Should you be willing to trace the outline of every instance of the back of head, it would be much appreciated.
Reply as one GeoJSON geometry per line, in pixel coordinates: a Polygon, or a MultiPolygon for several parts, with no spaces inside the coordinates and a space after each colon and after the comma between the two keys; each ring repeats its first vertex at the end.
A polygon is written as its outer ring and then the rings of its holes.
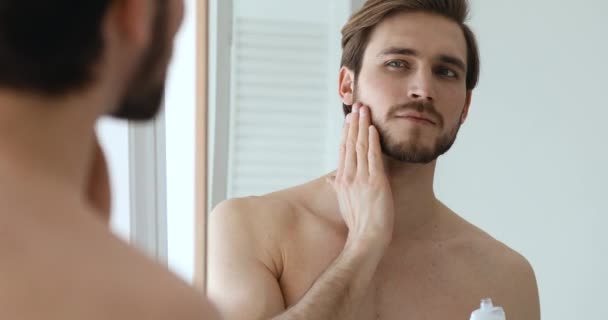
{"type": "Polygon", "coordinates": [[[0,0],[0,89],[6,89],[32,92],[45,95],[61,95],[73,90],[82,88],[93,80],[95,63],[101,54],[103,46],[102,31],[102,21],[112,0],[0,0]]]}
{"type": "MultiPolygon", "coordinates": [[[[356,78],[361,70],[364,53],[372,33],[376,26],[387,18],[400,13],[415,12],[423,12],[437,15],[448,18],[458,24],[464,33],[467,49],[467,66],[466,85],[468,90],[472,90],[476,87],[479,76],[479,54],[476,40],[474,34],[466,23],[469,10],[468,0],[367,0],[361,9],[352,16],[342,30],[342,52],[341,66],[346,67],[353,71],[356,78]]],[[[345,113],[350,113],[350,107],[345,105],[344,109],[345,113]]]]}

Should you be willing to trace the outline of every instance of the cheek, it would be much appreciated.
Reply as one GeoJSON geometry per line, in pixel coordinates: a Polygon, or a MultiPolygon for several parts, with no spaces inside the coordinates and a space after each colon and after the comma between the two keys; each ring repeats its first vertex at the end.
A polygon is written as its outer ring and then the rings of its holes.
{"type": "Polygon", "coordinates": [[[360,76],[357,82],[357,98],[363,103],[372,106],[373,109],[379,111],[388,110],[391,106],[407,102],[407,94],[406,90],[403,90],[404,84],[379,73],[379,72],[368,72],[361,72],[360,76]]]}
{"type": "Polygon", "coordinates": [[[436,102],[436,106],[446,119],[445,120],[452,122],[459,121],[465,105],[466,101],[466,89],[458,87],[452,88],[446,88],[442,93],[439,98],[436,102]],[[439,107],[443,105],[443,108],[439,107]]]}

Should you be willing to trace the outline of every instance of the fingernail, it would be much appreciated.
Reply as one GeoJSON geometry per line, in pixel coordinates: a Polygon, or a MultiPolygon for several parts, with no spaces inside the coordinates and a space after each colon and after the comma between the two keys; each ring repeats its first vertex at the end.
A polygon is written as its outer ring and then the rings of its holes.
{"type": "Polygon", "coordinates": [[[368,108],[362,107],[361,107],[359,111],[359,112],[361,116],[365,116],[367,115],[367,111],[366,109],[368,108]]]}
{"type": "Polygon", "coordinates": [[[360,107],[359,103],[357,103],[353,105],[353,112],[358,112],[360,107]]]}
{"type": "Polygon", "coordinates": [[[346,117],[346,123],[350,123],[351,119],[351,114],[349,113],[346,117]]]}

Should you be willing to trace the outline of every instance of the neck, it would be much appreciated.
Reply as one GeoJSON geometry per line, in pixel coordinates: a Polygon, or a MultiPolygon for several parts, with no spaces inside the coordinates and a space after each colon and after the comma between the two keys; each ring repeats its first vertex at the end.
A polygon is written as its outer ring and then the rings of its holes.
{"type": "Polygon", "coordinates": [[[418,237],[417,234],[426,230],[425,226],[432,224],[436,219],[439,213],[440,206],[438,201],[435,196],[433,187],[436,162],[425,164],[412,164],[396,161],[385,157],[385,167],[393,195],[395,212],[395,240],[398,241],[399,236],[405,236],[409,238],[418,237]]]}
{"type": "MultiPolygon", "coordinates": [[[[414,239],[428,238],[430,228],[434,228],[438,218],[444,207],[435,197],[433,185],[436,162],[425,164],[408,164],[385,157],[384,161],[386,174],[390,184],[395,208],[393,243],[397,244],[414,239]]],[[[315,181],[305,193],[319,195],[321,196],[306,198],[307,204],[320,212],[330,212],[329,219],[342,227],[343,221],[339,214],[334,214],[340,211],[337,198],[333,197],[334,201],[327,203],[325,194],[335,194],[331,187],[326,181],[327,177],[335,176],[335,170],[327,175],[315,181]]]]}
{"type": "Polygon", "coordinates": [[[12,181],[16,183],[23,177],[18,175],[24,175],[33,178],[24,180],[38,184],[47,182],[82,193],[86,192],[87,177],[93,157],[95,137],[94,129],[95,121],[98,115],[95,106],[87,105],[86,101],[95,101],[95,100],[72,97],[58,99],[54,100],[47,97],[36,96],[0,90],[0,174],[5,176],[9,174],[14,177],[12,181]]]}

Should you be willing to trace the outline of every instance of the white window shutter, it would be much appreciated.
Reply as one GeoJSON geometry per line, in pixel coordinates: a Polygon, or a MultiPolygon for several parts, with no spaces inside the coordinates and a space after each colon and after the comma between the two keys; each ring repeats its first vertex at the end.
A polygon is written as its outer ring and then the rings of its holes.
{"type": "Polygon", "coordinates": [[[228,198],[263,194],[302,183],[315,178],[323,171],[326,149],[328,80],[328,24],[261,18],[235,17],[234,33],[231,118],[228,191],[228,198]]]}

